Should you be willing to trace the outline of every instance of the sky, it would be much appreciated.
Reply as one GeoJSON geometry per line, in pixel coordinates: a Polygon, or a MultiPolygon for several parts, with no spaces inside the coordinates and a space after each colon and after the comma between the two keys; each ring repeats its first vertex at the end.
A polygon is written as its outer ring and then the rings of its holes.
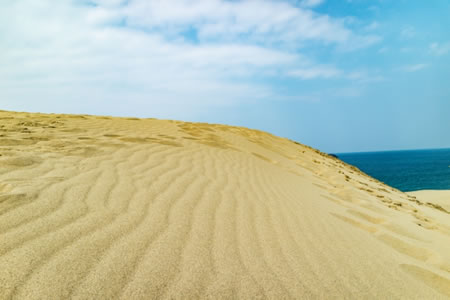
{"type": "Polygon", "coordinates": [[[38,0],[0,0],[0,109],[17,111],[147,117],[237,125],[263,130],[333,153],[405,149],[450,148],[450,0],[418,1],[394,0],[247,0],[38,0]]]}

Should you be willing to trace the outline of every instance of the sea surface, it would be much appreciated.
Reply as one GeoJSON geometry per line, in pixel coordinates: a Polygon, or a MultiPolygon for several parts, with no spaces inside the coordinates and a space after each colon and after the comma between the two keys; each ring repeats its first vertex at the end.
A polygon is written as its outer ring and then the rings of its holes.
{"type": "Polygon", "coordinates": [[[338,158],[349,164],[354,165],[367,174],[383,182],[404,192],[427,189],[442,190],[450,190],[450,149],[431,149],[427,150],[388,151],[376,152],[352,153],[345,153],[337,154],[338,158]]]}

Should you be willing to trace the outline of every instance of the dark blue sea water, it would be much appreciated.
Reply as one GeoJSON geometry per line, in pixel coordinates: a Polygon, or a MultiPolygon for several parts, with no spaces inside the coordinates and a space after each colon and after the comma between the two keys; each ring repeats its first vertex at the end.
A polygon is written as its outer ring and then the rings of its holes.
{"type": "Polygon", "coordinates": [[[450,189],[450,149],[431,149],[429,150],[388,151],[378,152],[352,153],[345,153],[337,154],[338,157],[345,162],[355,166],[367,174],[393,187],[405,192],[426,189],[450,189]]]}

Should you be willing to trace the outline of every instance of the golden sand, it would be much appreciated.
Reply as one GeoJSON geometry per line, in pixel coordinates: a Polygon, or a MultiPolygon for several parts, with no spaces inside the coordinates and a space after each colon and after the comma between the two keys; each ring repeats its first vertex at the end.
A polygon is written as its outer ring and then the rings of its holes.
{"type": "Polygon", "coordinates": [[[450,216],[443,204],[435,203],[424,192],[419,196],[408,195],[383,184],[338,160],[309,147],[259,131],[229,126],[146,119],[0,112],[0,299],[196,299],[303,298],[324,299],[446,299],[450,297],[450,216]]]}
{"type": "Polygon", "coordinates": [[[423,202],[427,204],[428,205],[440,206],[440,207],[448,212],[450,212],[450,191],[448,190],[423,190],[419,191],[411,192],[406,193],[415,196],[423,202]]]}

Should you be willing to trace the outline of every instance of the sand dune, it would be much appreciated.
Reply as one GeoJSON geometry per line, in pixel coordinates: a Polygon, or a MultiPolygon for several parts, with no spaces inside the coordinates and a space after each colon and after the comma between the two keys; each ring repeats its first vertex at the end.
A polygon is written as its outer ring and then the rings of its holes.
{"type": "Polygon", "coordinates": [[[450,213],[450,191],[448,190],[422,190],[420,191],[410,192],[406,193],[413,196],[415,196],[423,202],[429,205],[435,206],[437,208],[441,207],[441,211],[443,209],[450,213]]]}
{"type": "Polygon", "coordinates": [[[309,147],[259,131],[229,126],[146,119],[0,112],[0,299],[185,299],[208,298],[214,299],[255,298],[284,299],[288,298],[421,299],[450,299],[450,212],[425,195],[415,196],[402,193],[363,174],[356,169],[309,147]]]}

